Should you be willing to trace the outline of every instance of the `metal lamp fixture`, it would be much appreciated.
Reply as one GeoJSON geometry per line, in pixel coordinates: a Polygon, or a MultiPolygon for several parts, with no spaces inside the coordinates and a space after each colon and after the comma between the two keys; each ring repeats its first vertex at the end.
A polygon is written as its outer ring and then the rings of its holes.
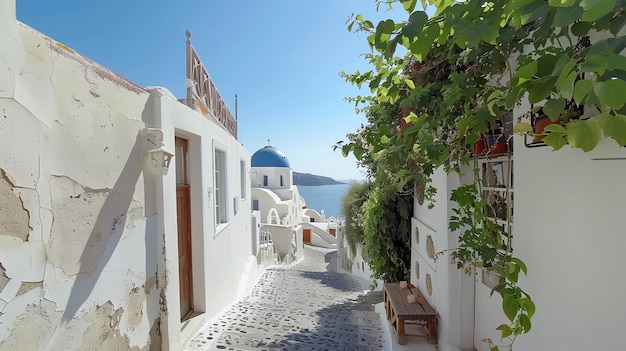
{"type": "Polygon", "coordinates": [[[141,160],[149,159],[151,172],[155,175],[167,175],[172,158],[175,155],[164,148],[163,137],[163,130],[156,128],[145,128],[140,131],[143,138],[141,160]]]}

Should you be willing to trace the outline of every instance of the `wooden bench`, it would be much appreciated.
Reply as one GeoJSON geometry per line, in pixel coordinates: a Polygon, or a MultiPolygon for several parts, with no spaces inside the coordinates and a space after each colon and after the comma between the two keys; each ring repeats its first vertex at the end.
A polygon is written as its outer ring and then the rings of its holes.
{"type": "Polygon", "coordinates": [[[433,344],[437,343],[437,318],[435,310],[431,307],[417,288],[410,285],[405,289],[401,289],[399,283],[385,283],[383,289],[383,293],[387,319],[389,320],[396,333],[397,339],[399,344],[405,344],[405,321],[418,321],[425,322],[426,331],[428,335],[428,341],[433,344]],[[416,295],[416,303],[409,303],[406,297],[410,294],[416,295]]]}

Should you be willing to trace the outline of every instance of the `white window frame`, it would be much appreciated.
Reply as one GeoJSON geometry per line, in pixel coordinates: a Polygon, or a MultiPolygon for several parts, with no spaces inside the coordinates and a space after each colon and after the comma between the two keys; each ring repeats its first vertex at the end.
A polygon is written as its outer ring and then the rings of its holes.
{"type": "Polygon", "coordinates": [[[213,192],[214,202],[214,215],[215,225],[218,230],[229,223],[229,212],[230,204],[228,201],[228,185],[227,181],[228,173],[227,152],[227,148],[223,145],[216,141],[214,141],[213,154],[213,176],[214,188],[213,192]]]}
{"type": "Polygon", "coordinates": [[[247,165],[245,160],[241,159],[240,162],[240,185],[241,189],[240,190],[241,194],[240,195],[241,199],[243,199],[247,198],[247,180],[248,174],[247,169],[247,165]]]}

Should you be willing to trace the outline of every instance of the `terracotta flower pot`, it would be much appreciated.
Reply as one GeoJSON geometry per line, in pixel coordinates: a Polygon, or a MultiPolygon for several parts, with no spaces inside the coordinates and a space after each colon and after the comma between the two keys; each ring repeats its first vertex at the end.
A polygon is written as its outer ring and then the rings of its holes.
{"type": "Polygon", "coordinates": [[[483,138],[479,138],[474,144],[473,155],[476,156],[481,156],[485,154],[487,150],[487,141],[483,138]]]}
{"type": "Polygon", "coordinates": [[[490,150],[490,154],[499,154],[506,153],[507,151],[507,145],[505,141],[501,138],[499,138],[491,148],[490,150]]]}
{"type": "MultiPolygon", "coordinates": [[[[560,120],[554,121],[552,121],[547,115],[543,115],[541,116],[536,118],[535,120],[534,129],[534,133],[537,134],[542,134],[546,126],[550,125],[551,124],[560,124],[560,120]]],[[[535,135],[533,139],[533,143],[540,142],[541,142],[545,135],[535,135]]]]}

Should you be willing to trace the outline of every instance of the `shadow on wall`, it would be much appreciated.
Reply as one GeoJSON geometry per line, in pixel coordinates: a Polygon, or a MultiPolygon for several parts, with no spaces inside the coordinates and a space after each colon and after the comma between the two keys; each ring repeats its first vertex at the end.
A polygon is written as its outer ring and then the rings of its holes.
{"type": "MultiPolygon", "coordinates": [[[[99,279],[105,266],[107,265],[123,234],[136,185],[143,168],[140,157],[141,147],[141,141],[138,134],[130,154],[115,184],[108,194],[81,255],[79,272],[72,287],[68,302],[62,318],[62,323],[67,323],[73,319],[80,308],[90,295],[99,279]]],[[[119,272],[125,275],[127,272],[119,272]]]]}

